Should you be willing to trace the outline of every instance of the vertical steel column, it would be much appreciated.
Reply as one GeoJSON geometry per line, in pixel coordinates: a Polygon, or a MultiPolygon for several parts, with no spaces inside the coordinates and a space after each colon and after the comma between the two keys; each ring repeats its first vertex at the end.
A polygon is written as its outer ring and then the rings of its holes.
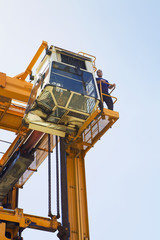
{"type": "Polygon", "coordinates": [[[70,153],[67,156],[67,174],[68,196],[68,204],[69,202],[68,208],[69,212],[70,232],[70,240],[89,240],[89,233],[88,214],[87,201],[86,186],[85,171],[84,158],[82,154],[82,152],[78,157],[77,156],[70,153]]]}
{"type": "Polygon", "coordinates": [[[5,208],[12,209],[14,209],[18,207],[18,197],[19,189],[15,187],[13,187],[13,188],[7,195],[3,200],[2,202],[2,206],[5,208]]]}
{"type": "Polygon", "coordinates": [[[61,191],[62,213],[62,222],[63,230],[68,229],[70,234],[67,238],[67,234],[59,239],[68,240],[89,240],[89,228],[88,217],[87,198],[86,187],[85,168],[83,152],[81,152],[77,149],[73,149],[70,144],[69,148],[65,148],[64,140],[62,137],[60,140],[61,164],[61,191]]]}
{"type": "Polygon", "coordinates": [[[0,224],[0,239],[3,240],[7,240],[10,238],[5,237],[6,229],[6,223],[2,222],[0,224]]]}

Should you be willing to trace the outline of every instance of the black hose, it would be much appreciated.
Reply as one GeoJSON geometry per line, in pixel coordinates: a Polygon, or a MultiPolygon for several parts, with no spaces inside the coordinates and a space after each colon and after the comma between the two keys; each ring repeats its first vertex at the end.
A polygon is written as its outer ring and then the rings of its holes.
{"type": "Polygon", "coordinates": [[[48,216],[51,217],[53,216],[51,212],[51,157],[50,142],[50,134],[48,134],[48,216]]]}
{"type": "Polygon", "coordinates": [[[58,136],[56,136],[56,175],[57,179],[56,183],[57,197],[57,216],[56,216],[58,220],[60,218],[60,214],[59,199],[59,159],[58,144],[58,136]]]}

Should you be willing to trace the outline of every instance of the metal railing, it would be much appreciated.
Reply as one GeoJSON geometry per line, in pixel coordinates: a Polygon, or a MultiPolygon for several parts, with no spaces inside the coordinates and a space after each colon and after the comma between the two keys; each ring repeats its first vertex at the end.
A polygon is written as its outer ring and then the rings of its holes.
{"type": "Polygon", "coordinates": [[[110,90],[109,94],[104,93],[102,90],[102,81],[105,85],[106,84],[110,86],[111,86],[113,85],[106,82],[103,82],[103,80],[99,80],[98,79],[97,84],[100,84],[100,97],[103,105],[103,96],[107,96],[115,99],[113,102],[114,105],[117,100],[117,98],[111,95],[110,94],[114,91],[115,87],[113,87],[111,91],[110,90]]]}

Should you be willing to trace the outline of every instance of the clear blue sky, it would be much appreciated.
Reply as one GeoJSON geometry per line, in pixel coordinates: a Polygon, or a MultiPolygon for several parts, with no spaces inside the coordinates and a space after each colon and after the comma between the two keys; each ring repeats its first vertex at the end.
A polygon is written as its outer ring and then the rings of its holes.
{"type": "MultiPolygon", "coordinates": [[[[97,58],[96,67],[103,69],[104,77],[111,82],[115,82],[117,86],[115,94],[118,98],[115,108],[120,114],[120,120],[108,131],[88,154],[86,158],[86,170],[90,232],[90,239],[127,240],[160,240],[160,197],[159,186],[160,182],[159,119],[159,101],[160,79],[159,75],[160,57],[160,34],[159,30],[160,20],[160,1],[152,0],[136,0],[132,1],[122,0],[77,1],[69,0],[22,1],[18,0],[0,0],[0,72],[5,72],[8,76],[13,76],[24,71],[30,60],[43,40],[49,43],[75,52],[82,51],[95,55],[97,58]]],[[[46,163],[44,163],[20,192],[20,206],[27,213],[42,215],[47,215],[47,174],[46,163]]],[[[25,230],[23,235],[24,240],[41,239],[51,240],[56,239],[56,235],[48,233],[29,230],[25,230]]],[[[1,139],[13,138],[8,132],[6,136],[1,130],[1,139]]]]}

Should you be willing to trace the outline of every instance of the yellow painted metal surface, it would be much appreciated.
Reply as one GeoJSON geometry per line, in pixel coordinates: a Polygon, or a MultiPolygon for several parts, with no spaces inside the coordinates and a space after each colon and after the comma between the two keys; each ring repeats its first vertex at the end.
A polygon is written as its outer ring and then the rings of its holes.
{"type": "MultiPolygon", "coordinates": [[[[7,223],[11,222],[13,226],[14,225],[16,226],[18,222],[20,228],[29,228],[41,230],[53,232],[55,232],[60,224],[54,216],[50,219],[51,218],[45,218],[43,217],[26,214],[24,214],[22,209],[9,210],[5,209],[2,207],[0,207],[0,221],[9,222],[7,223]]],[[[4,225],[2,227],[4,230],[4,225]]]]}
{"type": "MultiPolygon", "coordinates": [[[[84,154],[86,154],[95,144],[112,126],[119,118],[119,114],[118,112],[107,109],[104,109],[103,112],[104,113],[92,121],[90,125],[84,131],[82,135],[83,136],[83,140],[85,144],[82,143],[83,145],[84,154]]],[[[97,111],[100,112],[100,110],[97,111]]]]}
{"type": "Polygon", "coordinates": [[[0,239],[3,240],[7,240],[9,239],[5,237],[6,227],[6,223],[2,222],[0,224],[0,239]]]}
{"type": "Polygon", "coordinates": [[[5,86],[4,83],[4,77],[1,77],[5,74],[1,73],[0,74],[0,96],[4,96],[5,97],[22,101],[27,103],[30,95],[31,90],[33,85],[30,83],[25,81],[21,81],[21,80],[15,77],[13,77],[5,76],[5,86]]]}
{"type": "Polygon", "coordinates": [[[0,104],[0,128],[6,130],[18,133],[18,132],[23,131],[27,130],[26,129],[25,127],[22,127],[22,120],[25,110],[25,108],[24,107],[16,106],[13,104],[8,105],[4,104],[0,104]]]}
{"type": "Polygon", "coordinates": [[[15,77],[24,81],[27,77],[28,75],[32,73],[32,69],[35,64],[37,61],[39,57],[43,51],[43,50],[48,48],[48,43],[44,41],[43,41],[36,53],[28,66],[25,71],[25,72],[20,74],[16,76],[15,77]]]}
{"type": "Polygon", "coordinates": [[[89,230],[88,217],[87,202],[86,189],[85,170],[84,163],[84,159],[82,155],[77,156],[76,158],[76,154],[72,153],[69,149],[68,151],[69,155],[67,157],[67,177],[68,193],[69,211],[70,233],[70,240],[81,240],[86,238],[89,239],[89,230]]]}

